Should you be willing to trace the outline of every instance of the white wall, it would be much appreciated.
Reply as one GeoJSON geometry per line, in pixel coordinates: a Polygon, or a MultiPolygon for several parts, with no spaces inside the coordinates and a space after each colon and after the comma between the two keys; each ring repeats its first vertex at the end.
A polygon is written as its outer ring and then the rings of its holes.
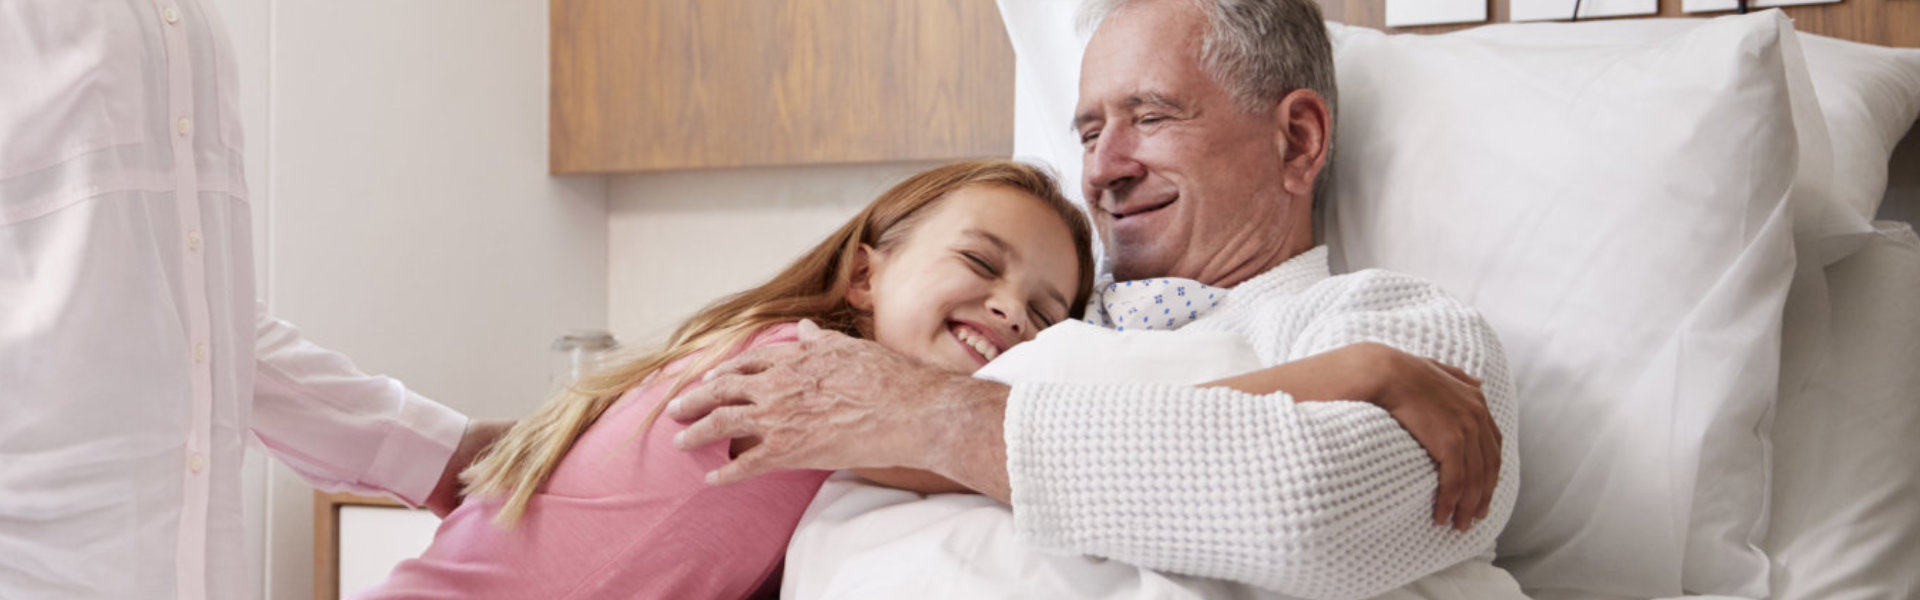
{"type": "MultiPolygon", "coordinates": [[[[276,314],[297,324],[310,339],[348,354],[366,371],[398,376],[415,389],[476,417],[519,416],[537,403],[546,386],[547,344],[565,329],[605,327],[607,294],[606,191],[604,178],[555,178],[547,175],[547,2],[535,0],[472,3],[449,0],[294,2],[271,0],[210,0],[224,14],[239,64],[262,295],[276,314]]],[[[260,597],[289,600],[312,597],[311,489],[289,470],[253,459],[246,468],[251,552],[265,563],[260,597]]]]}
{"type": "Polygon", "coordinates": [[[712,300],[763,282],[815,244],[894,183],[938,163],[893,163],[873,165],[711,170],[616,176],[609,183],[609,327],[628,346],[662,341],[679,322],[712,300]]]}

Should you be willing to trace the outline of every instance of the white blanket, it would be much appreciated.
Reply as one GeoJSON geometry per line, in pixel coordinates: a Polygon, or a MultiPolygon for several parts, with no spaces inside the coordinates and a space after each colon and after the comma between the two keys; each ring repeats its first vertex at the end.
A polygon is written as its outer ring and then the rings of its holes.
{"type": "MultiPolygon", "coordinates": [[[[1049,554],[1018,538],[1010,509],[985,496],[950,494],[928,496],[872,485],[844,472],[826,482],[803,517],[789,545],[782,595],[785,599],[989,599],[998,598],[1091,599],[1284,598],[1279,595],[1240,584],[1161,573],[1099,558],[1049,554]]],[[[1254,352],[1235,335],[1215,332],[1116,332],[1074,321],[1051,327],[1031,342],[1015,347],[975,375],[1005,383],[1017,381],[1171,383],[1198,384],[1262,367],[1254,352]]],[[[1459,564],[1381,597],[1390,599],[1479,600],[1525,597],[1511,577],[1484,557],[1459,564]]]]}

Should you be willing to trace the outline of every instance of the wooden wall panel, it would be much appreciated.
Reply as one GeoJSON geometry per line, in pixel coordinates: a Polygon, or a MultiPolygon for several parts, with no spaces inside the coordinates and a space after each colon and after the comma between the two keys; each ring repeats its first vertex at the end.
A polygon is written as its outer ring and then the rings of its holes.
{"type": "MultiPolygon", "coordinates": [[[[598,173],[727,167],[956,159],[1010,154],[1012,145],[1013,55],[991,0],[551,0],[552,56],[550,168],[553,173],[598,173]]],[[[1845,0],[1839,3],[1785,8],[1800,30],[1880,45],[1920,47],[1920,0],[1845,0]]],[[[1318,0],[1329,19],[1370,27],[1384,26],[1384,0],[1318,0]]],[[[1508,20],[1508,0],[1489,0],[1490,23],[1508,20]]],[[[1439,33],[1474,24],[1396,28],[1396,32],[1439,33]]],[[[1683,17],[1680,0],[1660,0],[1660,16],[1683,17]]]]}
{"type": "MultiPolygon", "coordinates": [[[[1783,7],[1784,11],[1793,19],[1797,30],[1872,44],[1905,47],[1920,47],[1920,0],[1844,0],[1840,3],[1783,7]]],[[[1329,20],[1375,28],[1384,28],[1384,0],[1317,0],[1329,20]]],[[[1659,17],[1708,17],[1725,15],[1729,12],[1690,14],[1682,13],[1682,0],[1659,0],[1659,17]]],[[[1510,14],[1508,0],[1489,0],[1489,23],[1507,22],[1510,14]]],[[[1391,29],[1397,32],[1436,33],[1473,27],[1479,24],[1461,24],[1398,28],[1391,29]]]]}
{"type": "Polygon", "coordinates": [[[948,159],[1009,155],[1012,149],[1013,55],[993,1],[985,0],[552,0],[551,171],[560,174],[722,167],[948,159]]]}

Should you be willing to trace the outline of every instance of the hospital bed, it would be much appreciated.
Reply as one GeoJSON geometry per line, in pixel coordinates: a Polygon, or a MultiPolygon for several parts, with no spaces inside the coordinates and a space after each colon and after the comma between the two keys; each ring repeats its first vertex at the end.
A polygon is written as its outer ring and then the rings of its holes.
{"type": "MultiPolygon", "coordinates": [[[[1521,399],[1521,496],[1495,560],[1532,598],[1587,599],[1705,596],[1800,599],[1920,597],[1920,246],[1909,221],[1920,212],[1920,136],[1909,133],[1920,106],[1920,50],[1864,45],[1798,31],[1778,10],[1712,19],[1667,19],[1487,26],[1441,35],[1399,35],[1329,22],[1340,79],[1327,232],[1337,270],[1381,267],[1426,277],[1473,304],[1500,331],[1521,399]]],[[[1077,182],[1081,149],[1069,128],[1082,43],[1073,26],[1074,0],[999,0],[1017,56],[1016,155],[1048,163],[1077,182]]],[[[1029,593],[1087,573],[1033,561],[996,565],[1008,597],[1045,597],[1029,593]]],[[[801,551],[809,532],[804,524],[789,559],[789,577],[807,582],[816,560],[801,551]]],[[[1147,580],[1106,587],[1116,597],[1161,597],[1147,580]]],[[[914,548],[889,556],[894,573],[913,573],[914,548]]],[[[821,588],[790,583],[785,597],[807,597],[821,588]]],[[[966,543],[999,543],[1010,526],[966,543]]]]}

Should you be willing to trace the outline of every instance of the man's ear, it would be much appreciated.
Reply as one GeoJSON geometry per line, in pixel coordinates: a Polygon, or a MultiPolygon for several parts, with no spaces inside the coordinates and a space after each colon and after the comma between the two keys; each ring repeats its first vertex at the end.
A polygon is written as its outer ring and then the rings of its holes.
{"type": "Polygon", "coordinates": [[[1316,92],[1302,88],[1289,93],[1274,106],[1275,116],[1280,125],[1278,133],[1282,150],[1283,182],[1286,190],[1297,196],[1312,197],[1314,184],[1320,172],[1325,166],[1330,153],[1331,135],[1331,110],[1325,99],[1316,92]]]}
{"type": "Polygon", "coordinates": [[[850,283],[847,293],[848,303],[856,310],[868,313],[873,311],[872,280],[876,261],[879,257],[879,252],[867,244],[861,244],[856,250],[853,257],[850,283]]]}

